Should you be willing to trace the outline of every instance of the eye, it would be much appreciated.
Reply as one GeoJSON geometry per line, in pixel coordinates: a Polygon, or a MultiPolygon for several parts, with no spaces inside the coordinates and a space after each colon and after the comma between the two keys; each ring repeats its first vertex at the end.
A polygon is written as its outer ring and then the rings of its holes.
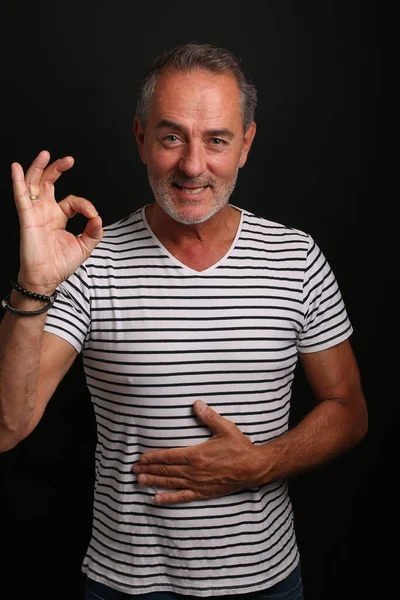
{"type": "Polygon", "coordinates": [[[220,138],[215,137],[209,139],[209,145],[213,151],[223,151],[227,148],[228,144],[229,143],[225,140],[220,138]]]}
{"type": "Polygon", "coordinates": [[[176,135],[172,134],[170,134],[164,137],[164,141],[168,143],[174,143],[178,139],[176,135]]]}

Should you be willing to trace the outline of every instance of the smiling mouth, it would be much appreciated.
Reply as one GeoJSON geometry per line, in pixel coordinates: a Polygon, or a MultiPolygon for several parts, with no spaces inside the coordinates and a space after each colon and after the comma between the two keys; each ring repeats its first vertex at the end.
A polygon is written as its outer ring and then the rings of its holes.
{"type": "Polygon", "coordinates": [[[175,183],[173,185],[187,194],[192,195],[196,195],[202,192],[209,185],[198,187],[191,187],[181,186],[175,183]]]}

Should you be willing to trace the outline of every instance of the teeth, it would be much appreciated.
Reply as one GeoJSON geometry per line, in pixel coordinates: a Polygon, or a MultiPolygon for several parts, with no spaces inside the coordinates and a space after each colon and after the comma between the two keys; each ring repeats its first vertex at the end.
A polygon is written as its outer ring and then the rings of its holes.
{"type": "Polygon", "coordinates": [[[184,188],[183,186],[182,190],[186,193],[190,195],[194,195],[198,194],[205,189],[205,187],[195,188],[196,189],[184,188]]]}

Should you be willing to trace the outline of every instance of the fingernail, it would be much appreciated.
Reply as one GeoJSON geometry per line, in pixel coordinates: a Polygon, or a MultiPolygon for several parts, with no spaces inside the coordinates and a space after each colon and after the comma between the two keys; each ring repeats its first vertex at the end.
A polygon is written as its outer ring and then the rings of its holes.
{"type": "Polygon", "coordinates": [[[198,400],[197,403],[197,408],[200,413],[202,413],[204,412],[206,408],[206,404],[201,400],[198,400]]]}

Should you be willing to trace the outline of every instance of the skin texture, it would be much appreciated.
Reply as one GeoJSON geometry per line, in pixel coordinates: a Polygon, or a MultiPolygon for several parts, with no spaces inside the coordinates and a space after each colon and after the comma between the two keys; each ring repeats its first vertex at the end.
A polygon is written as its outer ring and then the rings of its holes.
{"type": "Polygon", "coordinates": [[[244,133],[239,101],[239,91],[235,79],[229,74],[216,75],[197,70],[189,73],[169,72],[161,76],[156,89],[145,132],[136,118],[134,128],[139,146],[140,156],[147,167],[149,179],[156,199],[156,210],[163,210],[178,223],[193,225],[207,221],[220,210],[228,211],[227,202],[235,186],[238,171],[245,163],[255,132],[255,123],[244,133]]]}
{"type": "Polygon", "coordinates": [[[195,401],[194,410],[199,420],[208,426],[213,435],[208,441],[193,447],[150,451],[142,455],[141,459],[134,465],[133,470],[138,476],[139,484],[171,488],[171,492],[156,494],[153,500],[160,504],[172,504],[220,496],[242,489],[257,486],[302,472],[322,464],[348,449],[361,440],[367,430],[367,413],[357,365],[349,342],[345,341],[328,350],[302,355],[300,360],[313,389],[317,405],[297,426],[279,438],[261,446],[254,446],[231,421],[223,417],[202,401],[195,401]]]}
{"type": "Polygon", "coordinates": [[[134,131],[142,160],[147,167],[148,174],[155,196],[155,201],[147,211],[147,218],[154,233],[170,252],[185,264],[199,271],[217,262],[226,252],[235,237],[239,221],[239,212],[228,205],[229,197],[234,187],[239,169],[245,164],[256,130],[255,122],[244,133],[239,101],[239,91],[235,79],[229,74],[217,75],[197,70],[187,73],[169,72],[161,76],[157,85],[151,110],[145,130],[135,118],[134,131]]]}
{"type": "Polygon", "coordinates": [[[70,276],[82,262],[88,258],[102,236],[101,220],[94,206],[86,199],[71,195],[57,203],[54,194],[54,185],[61,175],[73,166],[74,159],[68,156],[60,159],[49,165],[50,154],[44,150],[36,158],[28,170],[25,179],[22,167],[19,163],[13,163],[12,172],[14,195],[21,226],[21,265],[19,275],[20,284],[35,292],[38,287],[45,293],[52,293],[58,284],[70,276]],[[82,236],[76,236],[64,230],[69,219],[79,212],[89,219],[82,236]],[[30,195],[38,196],[37,200],[31,200],[30,195]]]}
{"type": "MultiPolygon", "coordinates": [[[[50,154],[43,150],[35,159],[25,174],[20,163],[12,163],[12,175],[14,195],[21,231],[19,283],[25,289],[50,296],[59,284],[67,278],[91,253],[102,237],[102,222],[93,204],[86,199],[71,195],[57,203],[55,196],[55,184],[61,175],[74,165],[73,157],[64,157],[49,164],[50,154]],[[68,219],[79,212],[88,219],[85,229],[79,237],[65,230],[68,219]],[[40,197],[32,200],[30,195],[40,197]]],[[[56,336],[43,333],[46,314],[33,317],[22,317],[5,313],[0,326],[0,451],[6,451],[30,434],[39,421],[51,396],[76,357],[76,352],[71,345],[56,336]]],[[[42,305],[13,291],[10,298],[11,305],[18,309],[31,311],[42,305]]]]}
{"type": "MultiPolygon", "coordinates": [[[[246,162],[256,130],[254,122],[244,133],[237,84],[230,75],[216,75],[197,70],[189,73],[165,72],[159,80],[146,128],[135,118],[134,129],[140,156],[147,169],[156,200],[147,210],[147,217],[154,234],[175,257],[193,269],[201,271],[214,264],[225,254],[236,234],[239,222],[239,212],[227,203],[239,171],[246,162]]],[[[170,504],[220,496],[242,489],[259,485],[316,467],[358,443],[366,433],[368,417],[357,364],[349,340],[327,350],[301,355],[300,360],[314,394],[316,406],[296,427],[277,439],[256,448],[233,423],[199,400],[194,403],[193,409],[199,421],[207,425],[212,435],[207,442],[188,448],[173,448],[146,452],[132,468],[132,473],[140,485],[165,488],[171,491],[155,494],[155,503],[170,504]]],[[[54,185],[61,174],[73,165],[73,157],[65,157],[49,165],[49,154],[45,151],[38,155],[25,176],[21,165],[14,163],[12,170],[15,199],[21,225],[21,263],[19,282],[23,287],[48,295],[85,260],[102,237],[101,220],[92,204],[83,198],[69,196],[57,204],[54,197],[54,185]],[[89,219],[82,236],[75,237],[65,231],[66,220],[79,211],[89,219]],[[39,194],[40,200],[31,200],[28,194],[39,194]]],[[[66,342],[57,336],[43,332],[45,315],[27,318],[5,314],[0,327],[0,452],[12,448],[35,428],[57,386],[75,359],[76,351],[66,342]]],[[[32,310],[32,302],[13,291],[11,305],[32,310]]]]}

